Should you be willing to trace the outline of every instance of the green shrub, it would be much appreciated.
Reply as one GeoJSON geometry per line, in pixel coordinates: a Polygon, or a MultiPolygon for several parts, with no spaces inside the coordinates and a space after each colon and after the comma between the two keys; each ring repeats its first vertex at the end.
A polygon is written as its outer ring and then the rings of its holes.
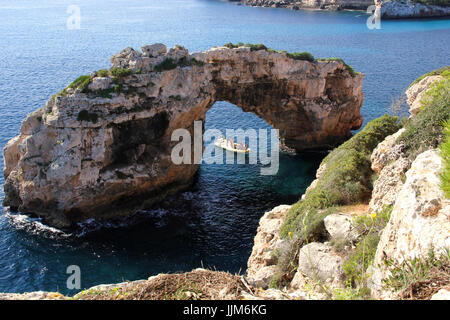
{"type": "Polygon", "coordinates": [[[178,101],[181,101],[182,99],[183,98],[179,95],[175,95],[177,96],[170,95],[172,96],[169,96],[169,100],[170,99],[178,101]]]}
{"type": "Polygon", "coordinates": [[[384,263],[389,269],[391,273],[389,277],[383,280],[385,287],[400,292],[400,298],[424,299],[428,299],[441,288],[447,286],[450,282],[450,250],[446,247],[443,253],[436,255],[431,247],[426,257],[418,257],[406,260],[400,264],[396,264],[393,260],[385,259],[384,263]],[[413,292],[415,296],[411,296],[413,292]]]}
{"type": "Polygon", "coordinates": [[[439,69],[435,70],[421,76],[412,82],[409,86],[410,87],[415,84],[419,82],[426,77],[436,75],[440,75],[447,76],[450,71],[450,66],[446,66],[439,69]]]}
{"type": "Polygon", "coordinates": [[[419,154],[429,149],[435,148],[444,140],[444,124],[450,117],[450,74],[444,79],[436,83],[427,91],[422,100],[422,110],[415,116],[408,120],[405,126],[405,131],[396,141],[401,142],[405,145],[404,152],[410,159],[414,159],[419,154]]]}
{"type": "Polygon", "coordinates": [[[316,60],[321,61],[335,61],[342,62],[351,75],[353,77],[354,77],[358,74],[360,74],[360,72],[356,72],[353,67],[345,63],[343,59],[334,57],[330,57],[332,58],[319,58],[316,60]]]}
{"type": "Polygon", "coordinates": [[[397,122],[397,117],[385,115],[368,123],[365,128],[330,153],[321,163],[327,166],[315,187],[307,192],[304,199],[294,204],[286,215],[280,230],[280,236],[290,242],[288,248],[282,255],[277,264],[277,279],[285,280],[287,274],[301,246],[310,241],[318,241],[325,236],[324,218],[335,211],[336,206],[362,202],[367,200],[371,193],[372,187],[372,174],[370,157],[373,150],[385,137],[399,130],[400,126],[397,122]]]}
{"type": "Polygon", "coordinates": [[[287,56],[295,60],[305,60],[310,62],[314,62],[315,60],[314,56],[310,53],[308,52],[295,52],[293,53],[286,53],[287,56]]]}
{"type": "Polygon", "coordinates": [[[165,60],[155,67],[155,71],[160,72],[167,70],[171,70],[176,68],[178,66],[174,59],[170,58],[166,58],[165,60]]]}
{"type": "Polygon", "coordinates": [[[300,201],[292,207],[286,216],[280,231],[282,237],[286,237],[289,232],[299,232],[299,225],[302,229],[302,223],[303,215],[313,209],[321,209],[336,206],[357,203],[366,200],[370,195],[372,187],[371,178],[372,174],[370,158],[373,149],[387,136],[399,130],[400,127],[397,122],[397,117],[385,115],[377,119],[373,120],[366,125],[364,129],[340,146],[332,151],[321,163],[326,164],[326,168],[316,187],[312,189],[305,195],[305,199],[300,201]]]}
{"type": "Polygon", "coordinates": [[[266,50],[267,52],[268,48],[263,44],[253,44],[249,43],[245,44],[242,42],[240,42],[236,44],[230,43],[225,44],[224,46],[229,48],[232,49],[240,47],[249,47],[251,51],[266,50]]]}
{"type": "Polygon", "coordinates": [[[343,268],[346,278],[346,286],[350,288],[365,288],[368,275],[366,273],[367,268],[373,263],[376,251],[380,238],[380,233],[385,227],[389,221],[392,211],[392,206],[386,206],[381,212],[368,215],[358,216],[354,219],[353,224],[360,236],[355,248],[344,261],[343,268]]]}
{"type": "Polygon", "coordinates": [[[109,71],[105,69],[100,69],[102,70],[97,71],[97,76],[100,77],[105,77],[109,76],[109,71]]]}
{"type": "Polygon", "coordinates": [[[440,146],[441,154],[443,161],[443,168],[444,166],[443,172],[441,176],[441,187],[446,197],[450,199],[450,119],[445,122],[444,128],[445,140],[440,146]]]}
{"type": "Polygon", "coordinates": [[[346,260],[343,265],[343,269],[345,273],[346,277],[346,286],[351,287],[363,287],[367,277],[366,272],[367,269],[373,262],[379,240],[379,234],[371,232],[360,241],[356,246],[356,247],[346,260]]]}
{"type": "Polygon", "coordinates": [[[109,71],[111,71],[111,73],[115,79],[119,79],[130,75],[132,74],[132,71],[130,69],[124,68],[113,68],[109,71]]]}
{"type": "Polygon", "coordinates": [[[176,64],[176,65],[181,67],[192,66],[203,66],[205,63],[201,61],[197,60],[194,58],[189,59],[186,57],[182,57],[176,64]]]}
{"type": "MultiPolygon", "coordinates": [[[[78,89],[82,92],[86,92],[87,88],[87,87],[90,83],[92,79],[91,78],[89,75],[83,75],[74,80],[68,87],[69,88],[74,89],[78,89]]],[[[64,92],[66,90],[65,88],[64,92]]]]}

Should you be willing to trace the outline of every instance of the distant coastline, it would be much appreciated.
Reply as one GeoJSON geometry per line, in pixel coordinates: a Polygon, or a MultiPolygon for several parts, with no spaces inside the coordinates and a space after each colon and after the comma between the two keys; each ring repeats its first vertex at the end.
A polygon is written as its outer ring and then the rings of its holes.
{"type": "Polygon", "coordinates": [[[312,10],[317,11],[321,10],[334,11],[366,11],[369,6],[375,5],[380,8],[381,17],[385,19],[398,19],[421,18],[446,18],[450,17],[450,5],[442,6],[440,0],[300,0],[302,1],[294,0],[227,0],[230,2],[256,7],[261,7],[284,8],[294,10],[312,10]]]}

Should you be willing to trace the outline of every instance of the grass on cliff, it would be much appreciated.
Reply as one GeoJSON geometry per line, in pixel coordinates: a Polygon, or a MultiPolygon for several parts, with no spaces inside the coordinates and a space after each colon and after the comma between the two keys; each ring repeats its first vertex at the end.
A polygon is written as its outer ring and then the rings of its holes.
{"type": "Polygon", "coordinates": [[[372,188],[372,174],[370,157],[373,150],[385,137],[394,133],[400,129],[397,117],[385,115],[368,123],[362,130],[340,146],[332,151],[321,163],[327,167],[318,182],[316,187],[311,190],[305,195],[305,199],[298,202],[291,208],[281,228],[281,236],[286,237],[289,232],[297,232],[301,225],[302,215],[312,209],[322,209],[337,206],[361,202],[367,200],[370,196],[372,188]]]}
{"type": "Polygon", "coordinates": [[[360,292],[368,292],[366,283],[368,276],[366,273],[367,268],[372,264],[375,257],[376,250],[380,239],[380,233],[386,226],[390,218],[392,211],[392,206],[386,206],[381,212],[359,216],[354,219],[353,224],[360,236],[354,248],[344,260],[343,268],[345,275],[345,284],[347,288],[351,290],[356,289],[360,292]]]}
{"type": "Polygon", "coordinates": [[[72,298],[75,300],[220,300],[225,298],[230,299],[240,299],[242,291],[247,291],[247,289],[240,280],[240,276],[224,272],[205,270],[194,270],[194,271],[178,274],[163,274],[151,279],[139,282],[131,282],[122,286],[99,289],[90,289],[84,290],[72,298]]]}
{"type": "Polygon", "coordinates": [[[359,74],[360,74],[360,72],[356,72],[353,67],[345,63],[343,59],[334,57],[330,57],[332,58],[319,58],[316,60],[321,61],[337,61],[342,62],[351,75],[353,77],[354,77],[359,74]]]}
{"type": "Polygon", "coordinates": [[[432,85],[422,100],[422,110],[414,117],[408,120],[405,125],[405,131],[396,141],[404,144],[404,151],[408,158],[413,160],[419,154],[427,150],[438,147],[444,141],[444,123],[450,119],[450,71],[444,79],[432,85]]]}
{"type": "Polygon", "coordinates": [[[159,64],[154,67],[155,71],[160,72],[174,69],[178,67],[195,66],[203,66],[205,62],[199,61],[193,58],[189,59],[185,57],[183,57],[177,61],[171,58],[167,58],[159,64]]]}
{"type": "Polygon", "coordinates": [[[432,248],[426,257],[420,257],[405,260],[402,264],[396,264],[391,260],[385,258],[385,263],[392,274],[387,278],[382,281],[387,288],[395,290],[399,299],[407,299],[414,300],[416,299],[425,300],[429,299],[442,288],[450,289],[450,251],[447,247],[442,253],[436,255],[432,248]]]}
{"type": "Polygon", "coordinates": [[[324,224],[324,218],[336,210],[332,207],[364,202],[370,198],[372,187],[372,174],[370,157],[373,150],[385,137],[394,133],[400,129],[397,117],[385,115],[370,122],[357,134],[340,146],[332,151],[321,163],[327,167],[318,181],[316,187],[307,192],[304,199],[293,205],[287,214],[280,229],[280,236],[289,240],[285,249],[277,256],[277,272],[271,282],[272,287],[282,286],[289,278],[296,266],[296,256],[299,248],[307,242],[320,240],[324,235],[325,231],[324,224]]]}
{"type": "Polygon", "coordinates": [[[443,172],[441,176],[441,187],[444,192],[445,196],[450,199],[450,120],[446,120],[444,127],[445,141],[440,145],[441,154],[443,161],[443,172]]]}
{"type": "Polygon", "coordinates": [[[295,60],[303,60],[311,62],[315,62],[315,58],[314,57],[311,53],[307,52],[296,52],[290,53],[286,51],[277,50],[266,47],[264,44],[251,44],[249,43],[245,44],[241,42],[240,42],[236,44],[230,43],[223,45],[231,49],[241,47],[249,47],[251,51],[266,50],[264,51],[272,52],[285,53],[287,57],[288,57],[295,60]]]}
{"type": "Polygon", "coordinates": [[[446,76],[450,73],[450,66],[446,66],[439,69],[434,70],[430,72],[419,77],[410,84],[409,87],[410,87],[424,79],[425,77],[437,75],[446,76]]]}
{"type": "Polygon", "coordinates": [[[322,61],[337,61],[342,62],[353,78],[360,73],[355,71],[352,66],[347,64],[340,58],[333,58],[335,57],[330,58],[322,59],[324,58],[319,58],[316,60],[312,54],[308,52],[296,52],[290,53],[284,50],[277,50],[266,47],[264,44],[251,44],[249,43],[245,44],[242,42],[236,43],[238,44],[228,43],[223,46],[233,49],[240,47],[249,47],[251,51],[264,50],[270,52],[285,53],[287,57],[296,60],[303,60],[311,62],[322,61]]]}

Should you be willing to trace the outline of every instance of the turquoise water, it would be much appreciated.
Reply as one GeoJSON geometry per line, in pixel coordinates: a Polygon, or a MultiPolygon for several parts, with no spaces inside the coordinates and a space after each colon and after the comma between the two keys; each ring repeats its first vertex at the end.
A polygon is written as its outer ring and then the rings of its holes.
{"type": "MultiPolygon", "coordinates": [[[[263,43],[272,48],[293,51],[309,51],[316,57],[340,56],[358,71],[365,73],[363,115],[367,121],[389,111],[389,106],[415,78],[429,71],[449,64],[450,40],[450,20],[426,20],[382,21],[381,30],[368,30],[365,23],[367,16],[359,12],[315,12],[239,6],[227,2],[210,0],[120,1],[31,1],[0,1],[0,146],[17,134],[22,120],[28,113],[43,105],[49,96],[63,88],[80,74],[108,67],[110,56],[127,46],[138,48],[144,44],[162,42],[169,46],[180,43],[192,51],[198,51],[229,42],[263,43]],[[75,3],[81,7],[81,30],[66,29],[67,7],[75,3]]],[[[145,278],[156,273],[182,271],[202,266],[237,272],[245,269],[259,219],[265,211],[277,205],[296,201],[312,180],[321,156],[311,154],[292,156],[281,154],[279,173],[275,176],[260,176],[258,165],[202,165],[192,189],[132,218],[112,221],[107,224],[85,223],[69,234],[61,234],[21,215],[9,215],[4,209],[0,219],[0,292],[20,292],[34,290],[58,290],[71,294],[65,287],[67,266],[74,264],[81,266],[83,288],[98,284],[145,278]]],[[[238,107],[219,101],[207,114],[206,128],[269,128],[268,124],[254,115],[243,113],[238,107]]]]}

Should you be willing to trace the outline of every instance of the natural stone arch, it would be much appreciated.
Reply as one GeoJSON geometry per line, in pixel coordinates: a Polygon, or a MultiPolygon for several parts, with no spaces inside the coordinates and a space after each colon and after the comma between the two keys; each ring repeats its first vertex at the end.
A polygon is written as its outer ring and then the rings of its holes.
{"type": "Polygon", "coordinates": [[[254,113],[278,129],[287,146],[300,150],[332,147],[350,137],[350,130],[359,128],[363,122],[360,113],[363,95],[361,90],[363,75],[351,74],[344,63],[336,60],[311,62],[293,59],[285,53],[254,50],[248,47],[231,48],[221,47],[189,55],[186,49],[177,45],[168,52],[163,44],[142,47],[142,53],[128,47],[111,58],[112,67],[110,71],[102,70],[80,78],[67,88],[47,101],[46,106],[29,115],[23,122],[19,135],[8,142],[4,150],[5,199],[4,204],[22,212],[32,212],[44,217],[50,224],[63,227],[91,217],[102,218],[128,214],[189,185],[199,165],[174,165],[170,158],[171,150],[176,143],[171,141],[171,134],[175,129],[184,128],[193,133],[193,125],[196,120],[204,121],[206,112],[217,101],[227,101],[241,107],[243,111],[254,113]]]}

